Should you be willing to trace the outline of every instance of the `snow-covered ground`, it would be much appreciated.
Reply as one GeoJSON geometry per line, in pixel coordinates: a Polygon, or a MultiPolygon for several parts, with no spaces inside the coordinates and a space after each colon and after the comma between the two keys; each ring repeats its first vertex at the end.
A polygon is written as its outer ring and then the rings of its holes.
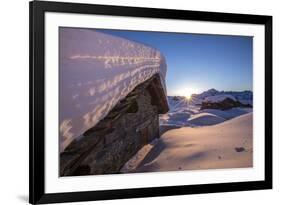
{"type": "Polygon", "coordinates": [[[60,80],[59,91],[60,113],[59,118],[60,132],[60,151],[63,151],[72,140],[80,138],[85,131],[94,126],[109,113],[109,112],[120,100],[128,95],[136,86],[150,78],[155,74],[159,74],[164,92],[166,91],[165,85],[166,65],[164,56],[156,49],[122,38],[113,36],[90,29],[69,28],[63,27],[59,30],[60,59],[59,74],[60,80]]]}
{"type": "Polygon", "coordinates": [[[202,126],[207,125],[211,125],[219,123],[244,114],[252,112],[252,108],[233,108],[228,110],[224,110],[210,109],[200,110],[200,107],[197,107],[197,109],[193,107],[192,110],[185,109],[183,110],[172,111],[166,114],[160,116],[159,120],[160,122],[160,126],[164,127],[167,126],[188,127],[202,126]]]}
{"type": "Polygon", "coordinates": [[[160,127],[160,138],[152,143],[147,145],[142,149],[130,160],[126,164],[121,171],[122,173],[137,172],[162,171],[200,169],[225,168],[230,168],[251,167],[253,162],[252,155],[252,108],[242,108],[238,107],[227,110],[211,109],[205,109],[201,110],[200,104],[206,100],[214,102],[219,102],[227,98],[235,100],[242,101],[252,104],[252,94],[250,91],[238,92],[220,92],[212,89],[197,95],[192,95],[191,100],[181,96],[168,96],[170,111],[159,117],[160,127]]]}
{"type": "Polygon", "coordinates": [[[165,171],[193,170],[204,169],[237,168],[253,167],[253,151],[252,128],[253,117],[252,113],[248,113],[216,125],[199,127],[184,127],[170,130],[163,134],[154,146],[150,148],[149,152],[145,153],[142,152],[142,160],[137,160],[128,162],[132,168],[121,170],[124,172],[142,172],[165,171]]]}

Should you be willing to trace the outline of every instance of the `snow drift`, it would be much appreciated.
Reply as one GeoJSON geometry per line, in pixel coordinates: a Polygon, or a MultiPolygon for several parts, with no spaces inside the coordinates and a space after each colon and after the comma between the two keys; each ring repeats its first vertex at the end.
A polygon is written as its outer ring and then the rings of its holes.
{"type": "Polygon", "coordinates": [[[159,74],[164,92],[166,92],[165,84],[166,64],[164,56],[156,49],[131,41],[99,32],[93,29],[66,28],[64,27],[59,29],[59,60],[59,111],[60,109],[59,119],[60,151],[63,151],[70,142],[75,139],[79,139],[85,131],[94,126],[109,113],[112,108],[122,99],[126,97],[136,86],[150,78],[155,74],[159,74]]]}
{"type": "Polygon", "coordinates": [[[188,119],[188,122],[193,125],[201,126],[206,125],[212,125],[220,123],[224,121],[225,121],[225,119],[221,117],[214,114],[209,113],[205,112],[203,112],[196,115],[195,115],[188,119]]]}
{"type": "Polygon", "coordinates": [[[165,171],[193,170],[208,169],[235,168],[244,168],[253,166],[253,141],[252,132],[253,114],[249,113],[213,126],[195,127],[196,128],[186,127],[167,131],[157,142],[141,160],[137,161],[137,160],[128,162],[131,168],[125,170],[128,172],[142,172],[165,171]]]}

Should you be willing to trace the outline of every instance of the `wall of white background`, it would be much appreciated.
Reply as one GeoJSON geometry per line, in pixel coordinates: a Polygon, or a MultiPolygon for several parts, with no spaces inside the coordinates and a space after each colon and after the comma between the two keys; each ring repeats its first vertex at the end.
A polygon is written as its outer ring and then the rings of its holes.
{"type": "MultiPolygon", "coordinates": [[[[28,48],[29,44],[28,33],[28,0],[15,0],[13,1],[1,1],[0,21],[1,25],[0,40],[0,97],[0,174],[0,204],[26,204],[28,199],[28,79],[28,48]]],[[[281,93],[277,88],[281,89],[281,59],[280,61],[281,51],[280,43],[281,37],[281,7],[276,0],[251,1],[249,0],[190,0],[188,1],[180,0],[93,0],[72,0],[72,2],[81,2],[101,4],[164,8],[209,11],[243,13],[273,15],[274,20],[273,27],[273,61],[274,73],[273,77],[274,93],[274,190],[228,193],[208,194],[183,196],[163,197],[94,202],[78,203],[81,204],[112,204],[116,205],[137,204],[214,204],[218,205],[223,204],[235,205],[248,203],[255,204],[277,204],[281,199],[281,195],[280,191],[281,185],[280,175],[281,171],[280,167],[281,145],[280,135],[281,131],[280,117],[281,113],[281,93]]]]}

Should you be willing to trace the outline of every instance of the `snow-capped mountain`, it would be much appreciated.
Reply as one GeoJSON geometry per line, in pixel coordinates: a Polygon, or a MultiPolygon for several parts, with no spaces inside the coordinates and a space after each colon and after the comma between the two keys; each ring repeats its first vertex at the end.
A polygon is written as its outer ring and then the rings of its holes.
{"type": "Polygon", "coordinates": [[[168,96],[168,100],[170,109],[170,111],[178,111],[193,106],[201,106],[202,102],[208,102],[206,101],[213,102],[220,102],[228,98],[235,101],[238,101],[243,104],[247,104],[252,105],[253,98],[253,94],[252,91],[219,91],[215,89],[212,88],[199,94],[193,94],[189,100],[186,97],[182,96],[168,96]]]}
{"type": "Polygon", "coordinates": [[[252,105],[253,103],[253,92],[251,91],[240,91],[242,92],[234,91],[230,91],[226,92],[222,91],[222,93],[234,96],[238,101],[244,104],[248,104],[252,105]]]}
{"type": "Polygon", "coordinates": [[[199,94],[194,94],[193,93],[192,98],[204,99],[204,98],[216,95],[218,95],[220,92],[215,89],[211,88],[213,89],[210,89],[199,94]]]}
{"type": "Polygon", "coordinates": [[[203,101],[204,102],[211,102],[211,103],[224,101],[224,100],[228,98],[234,101],[238,101],[237,100],[234,96],[227,94],[217,94],[219,95],[210,96],[206,97],[203,101]]]}
{"type": "Polygon", "coordinates": [[[210,89],[208,90],[203,92],[199,94],[193,94],[191,98],[191,102],[194,104],[196,104],[200,105],[203,101],[207,101],[209,99],[213,99],[212,102],[215,98],[217,100],[224,100],[221,98],[225,98],[224,99],[227,97],[240,102],[243,104],[248,104],[252,105],[253,98],[253,94],[252,91],[219,91],[215,89],[210,89]],[[220,98],[217,97],[209,98],[213,96],[220,96],[220,98]]]}

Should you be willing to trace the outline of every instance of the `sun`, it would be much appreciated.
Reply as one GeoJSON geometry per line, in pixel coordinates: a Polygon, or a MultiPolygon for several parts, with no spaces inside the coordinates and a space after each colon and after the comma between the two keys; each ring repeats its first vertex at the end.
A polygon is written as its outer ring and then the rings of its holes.
{"type": "Polygon", "coordinates": [[[192,94],[195,94],[196,93],[196,89],[194,88],[188,88],[184,90],[184,96],[185,96],[187,100],[191,100],[192,96],[192,94]]]}
{"type": "Polygon", "coordinates": [[[177,95],[184,96],[187,100],[191,100],[192,96],[192,94],[199,93],[196,91],[199,91],[195,88],[187,87],[180,89],[177,91],[177,95]]]}
{"type": "Polygon", "coordinates": [[[187,100],[191,100],[192,96],[192,93],[190,96],[189,94],[185,96],[187,100]]]}

